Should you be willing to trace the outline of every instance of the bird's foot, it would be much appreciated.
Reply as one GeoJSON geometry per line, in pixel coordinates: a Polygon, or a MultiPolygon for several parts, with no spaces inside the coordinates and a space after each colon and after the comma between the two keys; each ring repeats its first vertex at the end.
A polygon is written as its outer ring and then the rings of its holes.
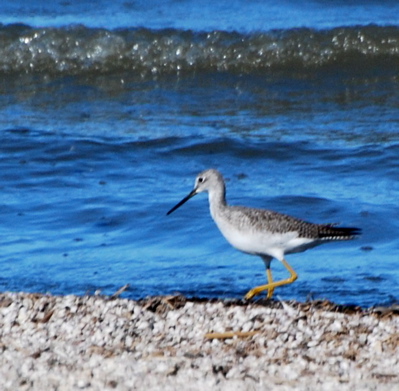
{"type": "Polygon", "coordinates": [[[273,294],[274,288],[267,288],[267,285],[261,285],[263,286],[258,286],[250,290],[244,297],[245,300],[250,300],[253,298],[266,290],[268,290],[267,297],[269,299],[271,298],[273,294]]]}
{"type": "Polygon", "coordinates": [[[258,295],[263,292],[263,291],[268,290],[268,293],[266,298],[269,299],[272,297],[274,291],[274,287],[270,288],[269,289],[268,285],[262,285],[264,286],[259,286],[252,289],[246,294],[244,298],[245,300],[249,300],[253,298],[254,296],[258,295]]]}
{"type": "Polygon", "coordinates": [[[274,288],[269,288],[268,291],[266,298],[267,299],[271,299],[272,297],[274,292],[274,288]]]}

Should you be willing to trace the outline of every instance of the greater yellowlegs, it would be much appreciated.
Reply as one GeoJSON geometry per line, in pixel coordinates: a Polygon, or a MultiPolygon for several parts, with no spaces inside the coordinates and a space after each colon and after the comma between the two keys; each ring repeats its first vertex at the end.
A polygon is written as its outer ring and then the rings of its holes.
{"type": "Polygon", "coordinates": [[[284,258],[285,254],[302,252],[308,249],[330,241],[341,240],[349,240],[360,234],[361,229],[352,227],[338,227],[332,224],[314,224],[283,214],[274,211],[237,206],[231,206],[226,203],[226,193],[224,180],[220,172],[214,169],[209,169],[198,174],[193,190],[166,214],[170,214],[198,193],[208,191],[210,211],[212,217],[222,234],[231,245],[242,252],[260,256],[265,263],[268,283],[254,288],[246,294],[245,298],[249,299],[266,290],[268,291],[267,298],[271,298],[276,287],[292,283],[297,279],[297,274],[284,258]],[[290,274],[289,278],[278,281],[273,281],[270,265],[273,258],[281,261],[290,274]]]}

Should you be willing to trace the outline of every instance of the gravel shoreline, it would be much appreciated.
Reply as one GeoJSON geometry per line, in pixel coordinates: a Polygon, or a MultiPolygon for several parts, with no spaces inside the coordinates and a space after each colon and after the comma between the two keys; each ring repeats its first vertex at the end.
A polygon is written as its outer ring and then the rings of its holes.
{"type": "Polygon", "coordinates": [[[0,390],[159,390],[260,390],[277,388],[281,390],[364,390],[399,390],[399,319],[397,308],[366,310],[350,307],[342,307],[326,302],[294,303],[271,302],[257,303],[243,303],[237,300],[191,300],[181,296],[153,297],[138,301],[96,296],[56,296],[21,293],[1,293],[0,298],[0,390]]]}

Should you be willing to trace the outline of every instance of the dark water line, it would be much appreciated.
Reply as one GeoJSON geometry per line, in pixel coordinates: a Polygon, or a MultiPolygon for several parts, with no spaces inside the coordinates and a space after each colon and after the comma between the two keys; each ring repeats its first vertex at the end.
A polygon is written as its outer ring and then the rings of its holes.
{"type": "Polygon", "coordinates": [[[394,26],[360,26],[336,28],[328,30],[305,29],[277,30],[244,34],[219,31],[199,32],[169,29],[160,30],[140,29],[124,29],[110,30],[77,26],[58,28],[33,28],[23,25],[0,26],[0,73],[60,73],[64,74],[109,73],[128,71],[147,76],[172,73],[215,72],[251,73],[256,72],[282,71],[293,72],[321,69],[331,72],[344,69],[351,72],[365,72],[378,68],[394,74],[399,62],[399,28],[394,26]]]}

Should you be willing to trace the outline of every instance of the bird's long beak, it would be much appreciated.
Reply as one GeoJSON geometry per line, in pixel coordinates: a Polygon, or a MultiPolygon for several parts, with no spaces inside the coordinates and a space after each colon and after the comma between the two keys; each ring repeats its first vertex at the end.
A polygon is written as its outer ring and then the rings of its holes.
{"type": "Polygon", "coordinates": [[[191,198],[197,194],[197,190],[195,189],[194,189],[184,198],[177,204],[167,212],[167,215],[171,214],[171,213],[177,209],[185,203],[191,198]]]}

